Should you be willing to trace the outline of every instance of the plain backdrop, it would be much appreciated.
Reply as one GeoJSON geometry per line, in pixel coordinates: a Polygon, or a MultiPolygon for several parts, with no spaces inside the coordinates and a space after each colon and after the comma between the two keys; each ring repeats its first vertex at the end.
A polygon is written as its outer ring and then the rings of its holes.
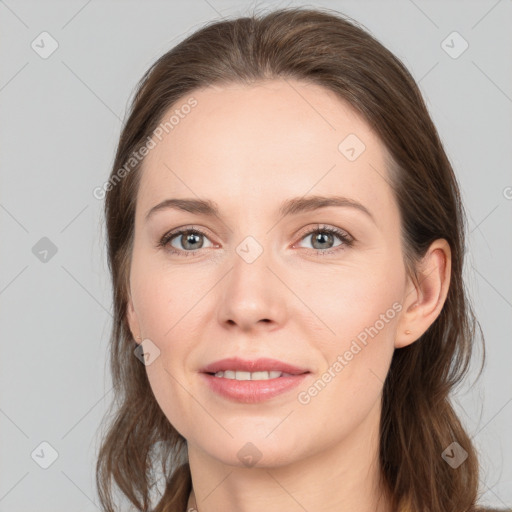
{"type": "MultiPolygon", "coordinates": [[[[512,57],[512,0],[450,1],[401,0],[397,1],[248,2],[215,0],[160,1],[36,1],[0,0],[0,180],[0,310],[1,340],[0,365],[0,512],[93,512],[98,510],[94,468],[100,422],[113,394],[106,360],[111,323],[111,291],[105,253],[101,203],[92,193],[108,179],[121,126],[136,84],[154,60],[209,20],[246,14],[255,6],[262,10],[295,5],[321,6],[336,9],[360,22],[405,63],[420,86],[461,185],[469,222],[465,276],[487,342],[487,364],[480,380],[469,379],[454,398],[458,410],[479,451],[482,465],[481,486],[484,503],[501,507],[512,506],[512,267],[512,57]]],[[[479,369],[476,358],[471,376],[479,369]]]]}

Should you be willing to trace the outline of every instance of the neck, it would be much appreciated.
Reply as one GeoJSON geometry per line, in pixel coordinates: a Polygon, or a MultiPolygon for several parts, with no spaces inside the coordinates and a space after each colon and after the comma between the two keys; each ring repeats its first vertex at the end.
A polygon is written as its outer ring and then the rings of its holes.
{"type": "Polygon", "coordinates": [[[209,512],[220,510],[236,510],[240,512],[270,512],[316,510],[324,512],[346,511],[355,512],[391,512],[389,498],[380,481],[381,474],[378,459],[380,406],[349,436],[329,445],[322,451],[289,463],[262,467],[241,467],[224,463],[212,457],[192,444],[188,445],[190,465],[193,487],[186,511],[209,512]]]}

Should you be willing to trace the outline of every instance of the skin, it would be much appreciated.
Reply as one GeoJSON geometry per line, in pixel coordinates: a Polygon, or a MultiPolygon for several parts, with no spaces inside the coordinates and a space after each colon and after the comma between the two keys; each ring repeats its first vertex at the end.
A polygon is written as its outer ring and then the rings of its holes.
{"type": "MultiPolygon", "coordinates": [[[[223,510],[249,512],[258,511],[349,510],[353,512],[390,512],[389,501],[379,483],[378,455],[382,389],[394,350],[416,341],[440,314],[449,287],[450,249],[445,240],[435,240],[419,267],[419,286],[406,276],[400,238],[400,217],[384,162],[386,149],[367,124],[347,104],[322,87],[295,80],[274,80],[252,85],[231,84],[193,91],[198,104],[145,158],[137,201],[127,318],[134,338],[150,339],[161,354],[145,368],[156,399],[171,424],[186,438],[194,490],[189,503],[202,512],[223,510]],[[307,369],[311,372],[299,388],[258,404],[234,403],[214,393],[199,379],[198,370],[210,362],[236,355],[251,359],[269,356],[307,369]],[[402,308],[307,405],[298,402],[297,393],[308,389],[349,347],[358,334],[374,324],[396,302],[402,308]],[[375,220],[353,207],[329,207],[281,218],[276,211],[284,200],[305,195],[342,195],[364,204],[375,220]],[[186,258],[156,245],[163,235],[182,226],[200,228],[208,234],[195,242],[199,252],[186,258]],[[213,217],[171,209],[159,210],[146,221],[145,216],[152,207],[168,198],[210,199],[218,204],[221,215],[213,217]],[[309,232],[319,224],[341,228],[356,240],[350,247],[335,236],[319,246],[309,232]],[[355,134],[367,147],[355,161],[349,161],[337,148],[347,134],[355,134]],[[235,249],[250,234],[264,250],[254,262],[248,264],[235,249]],[[263,454],[256,465],[247,468],[236,454],[249,441],[263,454]],[[324,250],[342,248],[329,255],[324,250]]],[[[171,242],[175,249],[187,252],[186,237],[178,236],[171,242]]]]}

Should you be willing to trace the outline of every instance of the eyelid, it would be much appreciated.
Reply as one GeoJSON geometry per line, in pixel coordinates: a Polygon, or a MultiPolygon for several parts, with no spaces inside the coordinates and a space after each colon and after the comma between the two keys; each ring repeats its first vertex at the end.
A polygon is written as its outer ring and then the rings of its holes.
{"type": "Polygon", "coordinates": [[[331,232],[341,237],[342,236],[352,241],[355,239],[345,230],[332,225],[318,223],[311,227],[311,226],[301,229],[296,236],[302,239],[306,236],[310,235],[316,232],[326,231],[327,232],[331,232]]]}

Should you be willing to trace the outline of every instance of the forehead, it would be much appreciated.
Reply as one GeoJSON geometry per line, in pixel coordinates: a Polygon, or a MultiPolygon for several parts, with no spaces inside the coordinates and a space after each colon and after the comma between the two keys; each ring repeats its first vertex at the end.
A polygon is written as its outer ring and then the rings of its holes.
{"type": "Polygon", "coordinates": [[[154,204],[170,197],[199,197],[211,199],[228,207],[237,203],[247,207],[252,204],[262,207],[295,196],[309,194],[342,194],[377,208],[386,208],[392,201],[385,165],[386,149],[374,132],[350,105],[328,90],[318,85],[290,79],[263,82],[252,85],[231,84],[194,90],[175,104],[163,117],[164,124],[175,112],[172,125],[168,123],[167,130],[146,157],[143,166],[138,200],[146,210],[154,204]],[[180,109],[192,99],[196,100],[193,108],[180,109]]]}

